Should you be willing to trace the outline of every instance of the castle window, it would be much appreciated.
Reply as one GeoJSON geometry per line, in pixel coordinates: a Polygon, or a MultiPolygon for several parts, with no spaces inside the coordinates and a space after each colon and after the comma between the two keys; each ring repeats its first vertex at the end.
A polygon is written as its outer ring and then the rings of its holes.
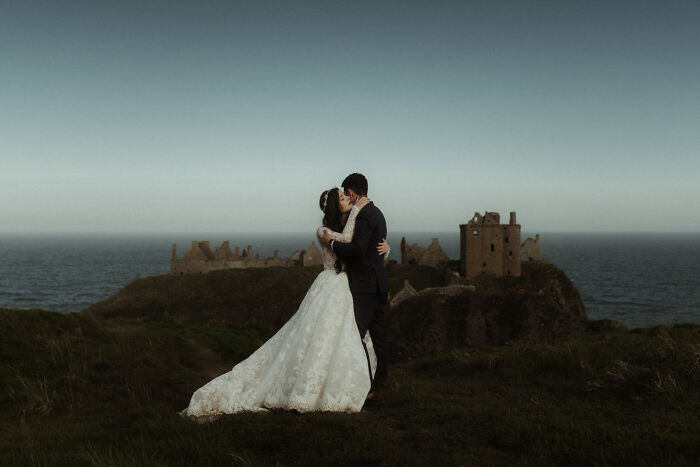
{"type": "Polygon", "coordinates": [[[508,236],[505,236],[505,243],[509,243],[509,241],[508,236]]]}
{"type": "Polygon", "coordinates": [[[484,261],[482,264],[483,265],[481,266],[485,268],[486,267],[486,263],[484,261]]]}
{"type": "Polygon", "coordinates": [[[494,252],[495,250],[495,245],[492,243],[490,246],[491,251],[494,252]]]}
{"type": "Polygon", "coordinates": [[[512,256],[512,251],[509,251],[509,256],[512,256]]]}
{"type": "Polygon", "coordinates": [[[509,269],[507,272],[508,277],[509,276],[511,275],[511,271],[509,269]]]}
{"type": "Polygon", "coordinates": [[[478,232],[477,230],[473,230],[472,235],[476,237],[478,236],[478,232]]]}

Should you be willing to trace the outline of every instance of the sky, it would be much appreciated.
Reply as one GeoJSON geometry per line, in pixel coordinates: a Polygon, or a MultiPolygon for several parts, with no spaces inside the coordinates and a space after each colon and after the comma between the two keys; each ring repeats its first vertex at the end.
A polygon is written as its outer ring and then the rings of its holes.
{"type": "Polygon", "coordinates": [[[478,211],[516,212],[524,231],[635,231],[700,232],[700,2],[590,1],[318,1],[14,1],[0,0],[0,232],[313,232],[323,216],[317,204],[322,190],[339,185],[347,174],[360,171],[369,179],[369,195],[384,213],[390,231],[452,231],[478,211]]]}

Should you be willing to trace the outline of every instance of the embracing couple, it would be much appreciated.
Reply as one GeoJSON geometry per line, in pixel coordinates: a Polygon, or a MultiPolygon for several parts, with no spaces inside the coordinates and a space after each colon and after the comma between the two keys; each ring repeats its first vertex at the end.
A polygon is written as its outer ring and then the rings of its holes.
{"type": "Polygon", "coordinates": [[[199,420],[207,420],[221,414],[272,409],[287,409],[301,412],[314,411],[358,412],[386,377],[385,336],[383,310],[387,302],[388,284],[384,268],[384,258],[389,252],[386,236],[386,223],[381,211],[367,198],[368,184],[363,174],[353,173],[342,182],[343,191],[333,188],[322,193],[319,204],[323,214],[323,225],[316,231],[322,248],[324,270],[317,276],[296,312],[280,330],[249,357],[235,366],[231,371],[216,378],[194,392],[188,407],[181,414],[199,420]]]}

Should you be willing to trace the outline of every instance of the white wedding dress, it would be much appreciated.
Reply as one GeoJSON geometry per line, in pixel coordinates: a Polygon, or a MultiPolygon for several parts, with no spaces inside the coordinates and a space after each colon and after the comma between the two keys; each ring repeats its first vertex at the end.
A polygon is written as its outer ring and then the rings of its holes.
{"type": "MultiPolygon", "coordinates": [[[[353,300],[345,272],[338,273],[334,270],[336,255],[325,246],[322,250],[324,269],[312,284],[297,311],[279,331],[249,357],[236,365],[231,371],[216,378],[194,392],[188,407],[180,413],[185,416],[195,418],[247,411],[262,411],[268,409],[292,409],[300,412],[321,411],[359,412],[371,387],[367,360],[354,317],[353,300]]],[[[358,208],[353,206],[342,234],[331,232],[337,241],[351,242],[358,208]]],[[[373,373],[376,368],[376,359],[368,332],[365,338],[373,373]]]]}

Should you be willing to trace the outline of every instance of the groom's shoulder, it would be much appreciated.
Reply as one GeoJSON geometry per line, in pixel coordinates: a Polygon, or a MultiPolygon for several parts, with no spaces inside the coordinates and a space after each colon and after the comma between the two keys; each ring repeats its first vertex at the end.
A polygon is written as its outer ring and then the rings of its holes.
{"type": "Polygon", "coordinates": [[[357,215],[362,215],[363,213],[366,217],[370,217],[375,218],[380,216],[383,217],[383,215],[380,209],[372,202],[368,203],[365,207],[361,209],[360,213],[357,215]]]}
{"type": "Polygon", "coordinates": [[[371,206],[374,211],[380,214],[381,214],[381,210],[373,203],[375,202],[370,202],[369,206],[371,206]]]}

